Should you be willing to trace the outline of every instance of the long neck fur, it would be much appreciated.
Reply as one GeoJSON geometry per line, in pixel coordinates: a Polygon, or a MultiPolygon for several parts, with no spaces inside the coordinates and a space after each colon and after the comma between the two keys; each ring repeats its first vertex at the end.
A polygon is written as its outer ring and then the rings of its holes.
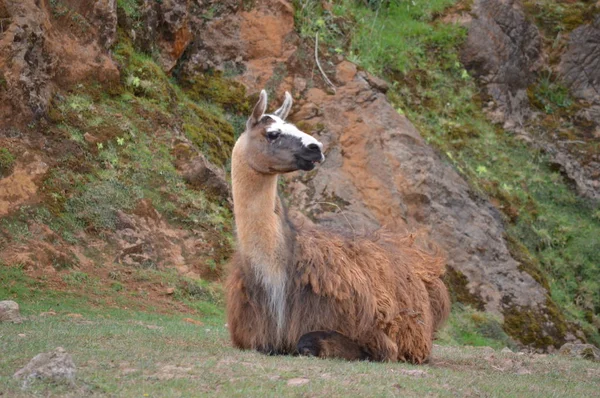
{"type": "Polygon", "coordinates": [[[277,175],[259,173],[251,167],[247,160],[245,137],[242,136],[235,145],[232,156],[232,186],[235,218],[239,251],[249,261],[258,281],[262,284],[269,299],[270,309],[276,325],[279,339],[285,322],[285,307],[287,278],[286,266],[290,252],[286,246],[286,229],[283,210],[277,194],[277,175]]]}

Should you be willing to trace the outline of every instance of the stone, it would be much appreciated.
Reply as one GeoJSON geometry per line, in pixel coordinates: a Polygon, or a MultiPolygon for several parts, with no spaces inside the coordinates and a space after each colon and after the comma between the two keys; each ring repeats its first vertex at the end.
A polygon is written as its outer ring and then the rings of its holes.
{"type": "Polygon", "coordinates": [[[19,305],[14,301],[8,300],[0,301],[0,322],[6,322],[21,323],[22,319],[20,315],[19,305]]]}
{"type": "MultiPolygon", "coordinates": [[[[566,50],[562,55],[559,66],[559,70],[563,79],[575,97],[594,103],[600,106],[600,16],[597,16],[593,23],[580,26],[570,33],[569,38],[568,46],[566,50]]],[[[600,118],[595,122],[600,125],[600,118]]]]}
{"type": "Polygon", "coordinates": [[[429,376],[428,372],[423,370],[413,369],[400,369],[399,372],[400,374],[413,377],[416,378],[425,378],[429,376]]]}
{"type": "MultiPolygon", "coordinates": [[[[58,87],[66,87],[93,77],[101,82],[119,82],[119,72],[116,65],[95,38],[98,33],[94,25],[86,23],[86,33],[81,35],[76,31],[78,24],[64,24],[63,20],[49,15],[47,6],[39,7],[39,0],[4,0],[3,3],[8,17],[4,23],[8,25],[0,37],[0,65],[7,89],[0,91],[0,126],[18,124],[31,119],[39,119],[48,114],[50,99],[58,87]],[[67,33],[70,28],[75,30],[67,33]]],[[[115,0],[104,0],[100,2],[107,5],[107,13],[111,2],[115,8],[115,0]]],[[[105,46],[111,41],[110,34],[105,34],[105,46]]],[[[73,5],[80,4],[72,0],[73,5]]]]}
{"type": "Polygon", "coordinates": [[[337,65],[336,70],[336,79],[343,84],[353,80],[357,72],[357,66],[350,62],[346,61],[342,61],[337,65]]]}
{"type": "Polygon", "coordinates": [[[469,24],[468,37],[461,50],[461,59],[466,68],[483,84],[488,95],[492,97],[502,113],[506,127],[520,127],[531,114],[526,88],[535,80],[535,72],[541,67],[543,60],[541,36],[536,26],[527,19],[518,3],[513,0],[475,0],[472,10],[473,18],[469,24]]]}
{"type": "Polygon", "coordinates": [[[220,198],[226,201],[230,196],[230,189],[225,177],[225,172],[221,169],[210,162],[203,155],[198,155],[190,160],[189,162],[180,164],[180,169],[183,175],[184,180],[193,187],[203,190],[220,198]]]}
{"type": "Polygon", "coordinates": [[[75,382],[76,369],[72,357],[61,347],[57,347],[54,351],[38,354],[24,367],[16,372],[13,377],[17,379],[24,379],[24,386],[37,379],[44,379],[59,382],[66,382],[71,384],[75,382]]]}
{"type": "Polygon", "coordinates": [[[559,350],[560,355],[575,357],[580,358],[591,360],[595,362],[600,362],[600,349],[595,346],[591,344],[565,343],[559,350]]]}
{"type": "Polygon", "coordinates": [[[310,382],[310,380],[306,378],[291,378],[293,379],[289,379],[286,384],[289,386],[299,386],[304,385],[310,382]]]}

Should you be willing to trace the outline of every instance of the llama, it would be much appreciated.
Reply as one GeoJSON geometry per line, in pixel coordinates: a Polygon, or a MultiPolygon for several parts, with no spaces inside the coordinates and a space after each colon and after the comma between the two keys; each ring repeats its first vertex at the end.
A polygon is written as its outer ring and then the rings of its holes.
{"type": "Polygon", "coordinates": [[[238,247],[230,263],[227,284],[227,316],[232,344],[241,349],[252,349],[271,354],[295,354],[382,361],[407,361],[421,364],[429,358],[435,331],[445,320],[450,310],[448,293],[440,278],[444,272],[444,262],[440,257],[418,248],[413,235],[401,236],[380,232],[375,236],[344,236],[307,223],[292,222],[278,194],[278,175],[298,170],[308,171],[324,160],[322,143],[285,121],[292,105],[291,95],[286,92],[284,104],[272,114],[266,114],[267,94],[263,89],[246,126],[233,148],[231,169],[234,210],[238,247]]]}

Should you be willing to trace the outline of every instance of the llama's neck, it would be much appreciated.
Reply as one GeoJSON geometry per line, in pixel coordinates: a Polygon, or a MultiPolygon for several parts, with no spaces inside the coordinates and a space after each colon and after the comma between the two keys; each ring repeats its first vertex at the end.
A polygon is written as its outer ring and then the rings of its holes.
{"type": "Polygon", "coordinates": [[[276,212],[278,206],[277,185],[277,175],[268,175],[256,172],[247,162],[244,151],[245,145],[244,140],[238,140],[234,149],[232,159],[232,186],[234,206],[234,212],[239,250],[245,258],[249,260],[253,270],[269,296],[270,306],[279,331],[283,328],[285,313],[285,291],[287,282],[286,267],[289,251],[286,247],[286,239],[281,210],[276,212]]]}

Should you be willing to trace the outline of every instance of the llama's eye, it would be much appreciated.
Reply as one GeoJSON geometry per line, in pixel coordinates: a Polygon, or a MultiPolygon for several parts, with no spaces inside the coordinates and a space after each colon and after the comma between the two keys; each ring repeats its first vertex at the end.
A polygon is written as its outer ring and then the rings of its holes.
{"type": "Polygon", "coordinates": [[[270,131],[272,132],[268,132],[266,137],[269,141],[273,141],[277,139],[280,136],[281,132],[277,131],[270,131]]]}

